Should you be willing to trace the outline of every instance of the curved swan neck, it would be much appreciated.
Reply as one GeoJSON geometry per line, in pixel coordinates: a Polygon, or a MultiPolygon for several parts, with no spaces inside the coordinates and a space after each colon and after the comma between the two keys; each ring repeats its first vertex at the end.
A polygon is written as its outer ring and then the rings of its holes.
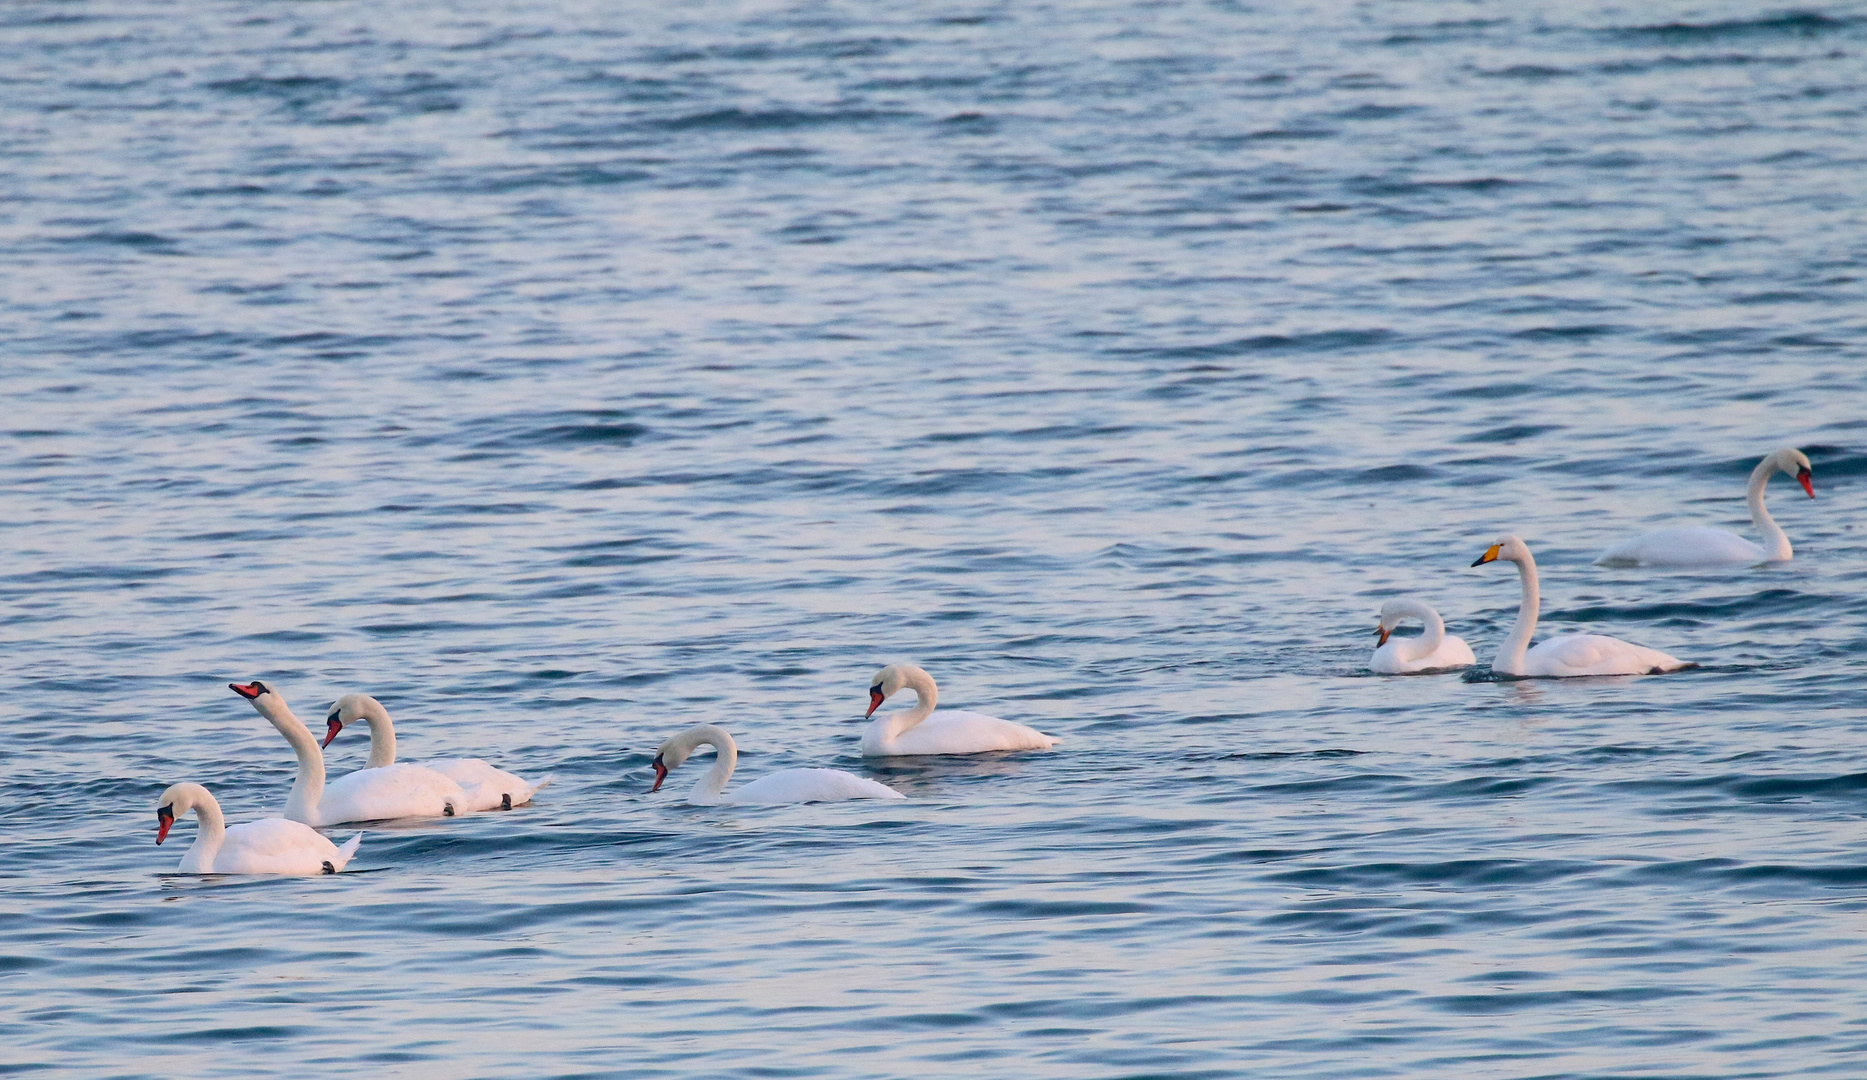
{"type": "Polygon", "coordinates": [[[1516,560],[1522,588],[1522,597],[1518,617],[1510,634],[1500,646],[1493,661],[1492,667],[1494,672],[1511,675],[1524,674],[1524,658],[1538,621],[1540,598],[1538,573],[1535,562],[1526,546],[1521,559],[1516,560]]]}
{"type": "Polygon", "coordinates": [[[390,714],[380,702],[372,697],[364,699],[357,718],[368,722],[370,734],[370,753],[366,768],[381,768],[394,764],[396,759],[396,738],[390,714]]]}
{"type": "Polygon", "coordinates": [[[925,670],[918,667],[909,667],[904,671],[903,689],[914,689],[917,696],[917,704],[911,709],[896,715],[895,734],[902,734],[921,723],[936,710],[937,698],[937,687],[932,677],[925,670]]]}
{"type": "Polygon", "coordinates": [[[736,767],[737,751],[735,741],[729,733],[716,725],[700,725],[677,737],[675,743],[689,752],[702,745],[712,745],[716,751],[715,762],[696,782],[688,797],[690,803],[708,803],[720,801],[726,786],[736,767]]]}
{"type": "Polygon", "coordinates": [[[1424,633],[1416,641],[1402,646],[1408,660],[1419,660],[1433,655],[1444,641],[1445,629],[1443,620],[1435,610],[1424,603],[1408,602],[1404,609],[1406,613],[1420,619],[1424,625],[1424,633]]]}
{"type": "Polygon", "coordinates": [[[1770,560],[1789,560],[1793,554],[1791,545],[1785,533],[1769,513],[1765,504],[1765,493],[1770,478],[1779,467],[1775,454],[1764,458],[1752,471],[1747,488],[1747,503],[1752,523],[1763,535],[1770,560]]]}
{"type": "Polygon", "coordinates": [[[287,818],[312,824],[315,809],[319,806],[325,785],[326,773],[321,751],[315,738],[303,723],[277,695],[266,695],[273,699],[267,702],[254,701],[260,712],[291,745],[297,758],[298,767],[293,786],[287,800],[285,814],[287,818]]]}
{"type": "Polygon", "coordinates": [[[201,866],[211,868],[214,858],[223,844],[226,836],[225,819],[216,799],[204,788],[194,793],[192,807],[197,819],[197,836],[188,854],[201,866]]]}

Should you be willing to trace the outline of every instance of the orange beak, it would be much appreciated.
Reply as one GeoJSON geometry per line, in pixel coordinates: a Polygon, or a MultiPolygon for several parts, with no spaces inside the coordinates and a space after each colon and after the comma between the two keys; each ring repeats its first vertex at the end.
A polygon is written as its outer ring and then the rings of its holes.
{"type": "Polygon", "coordinates": [[[1384,645],[1391,635],[1391,631],[1384,626],[1377,626],[1377,637],[1378,635],[1377,647],[1384,645]]]}
{"type": "Polygon", "coordinates": [[[335,718],[331,718],[328,722],[327,735],[320,748],[327,748],[340,732],[344,726],[341,721],[335,718]]]}
{"type": "Polygon", "coordinates": [[[1796,478],[1810,498],[1814,498],[1815,494],[1812,482],[1812,475],[1811,471],[1805,468],[1798,471],[1796,478]]]}
{"type": "Polygon", "coordinates": [[[257,683],[247,684],[229,683],[229,688],[246,699],[254,700],[262,693],[257,683]]]}
{"type": "Polygon", "coordinates": [[[156,841],[158,847],[165,840],[174,823],[174,816],[170,807],[162,806],[157,810],[158,820],[158,835],[156,841]]]}
{"type": "Polygon", "coordinates": [[[879,686],[871,687],[870,696],[870,705],[863,719],[869,718],[882,704],[885,698],[879,686]]]}
{"type": "Polygon", "coordinates": [[[659,754],[652,763],[655,774],[655,781],[650,793],[658,792],[669,771],[659,754]]]}

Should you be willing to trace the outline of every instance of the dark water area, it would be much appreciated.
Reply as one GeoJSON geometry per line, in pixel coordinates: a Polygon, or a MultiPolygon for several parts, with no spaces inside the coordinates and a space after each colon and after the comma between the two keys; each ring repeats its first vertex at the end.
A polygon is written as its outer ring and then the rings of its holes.
{"type": "MultiPolygon", "coordinates": [[[[1867,6],[1070,4],[24,3],[0,9],[0,717],[0,1073],[43,1076],[774,1077],[1758,1077],[1867,1075],[1867,723],[1863,723],[1867,493],[1867,6]],[[352,873],[309,880],[175,875],[194,823],[157,849],[153,809],[168,783],[205,783],[237,822],[281,812],[292,754],[226,682],[274,683],[314,725],[341,692],[370,691],[394,711],[404,760],[473,756],[555,783],[517,812],[368,827],[352,873]],[[1521,683],[1486,673],[1519,599],[1510,568],[1468,564],[1506,530],[1526,537],[1542,562],[1544,627],[1620,635],[1701,665],[1671,676],[1521,683]],[[856,748],[870,675],[903,658],[932,671],[947,703],[1029,723],[1064,740],[1054,752],[865,762],[856,748]],[[1797,557],[1768,567],[1659,572],[1591,566],[1605,545],[1662,524],[1749,526],[1742,495],[1751,465],[1783,444],[1808,451],[1818,499],[1780,478],[1769,493],[1797,557]],[[689,807],[685,775],[649,796],[654,747],[697,722],[734,732],[743,782],[783,767],[836,766],[891,784],[906,802],[689,807]],[[1404,679],[1366,674],[1378,606],[1420,595],[1478,652],[1475,672],[1404,679]]],[[[361,732],[330,749],[334,773],[363,764],[361,732]]]]}

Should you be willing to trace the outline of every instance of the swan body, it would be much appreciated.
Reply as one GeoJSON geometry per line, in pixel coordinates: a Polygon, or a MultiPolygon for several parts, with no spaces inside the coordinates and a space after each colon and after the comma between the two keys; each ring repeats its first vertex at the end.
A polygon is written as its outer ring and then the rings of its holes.
{"type": "Polygon", "coordinates": [[[763,777],[729,794],[724,790],[736,766],[737,750],[732,735],[716,725],[700,724],[663,742],[653,762],[656,778],[652,791],[658,791],[669,772],[683,764],[697,747],[708,744],[716,750],[715,763],[701,776],[689,793],[687,802],[700,805],[768,805],[865,799],[904,799],[902,794],[882,784],[840,770],[817,768],[786,769],[763,777]]]}
{"type": "Polygon", "coordinates": [[[1460,637],[1447,635],[1441,618],[1434,608],[1419,600],[1404,598],[1388,601],[1383,605],[1377,629],[1378,643],[1370,661],[1370,670],[1380,674],[1406,674],[1445,670],[1472,665],[1476,662],[1473,652],[1460,637]],[[1419,639],[1390,638],[1392,631],[1399,623],[1408,618],[1417,618],[1425,624],[1425,632],[1419,639]]]}
{"type": "Polygon", "coordinates": [[[1522,600],[1517,620],[1508,638],[1501,644],[1491,666],[1495,673],[1520,677],[1564,677],[1663,673],[1693,666],[1665,653],[1604,635],[1572,633],[1549,639],[1533,648],[1527,648],[1538,620],[1540,593],[1536,564],[1525,542],[1512,535],[1504,536],[1473,563],[1473,567],[1497,560],[1516,562],[1522,587],[1522,600]]]}
{"type": "Polygon", "coordinates": [[[169,786],[158,801],[158,846],[164,841],[175,822],[192,810],[196,815],[199,826],[196,839],[180,861],[179,871],[192,874],[264,874],[305,876],[342,872],[359,847],[363,835],[359,832],[340,847],[305,824],[276,817],[226,827],[219,804],[204,786],[188,782],[169,786]]]}
{"type": "MultiPolygon", "coordinates": [[[[452,780],[464,791],[467,811],[508,810],[528,803],[536,792],[552,781],[548,776],[534,784],[477,758],[430,760],[422,766],[452,780]]],[[[346,724],[361,721],[370,725],[370,755],[365,769],[372,770],[396,765],[396,739],[391,716],[378,700],[366,694],[345,694],[332,704],[327,714],[327,734],[320,749],[327,748],[346,724]]]]}
{"type": "Polygon", "coordinates": [[[318,742],[277,692],[258,680],[248,684],[229,684],[285,737],[297,756],[298,770],[282,816],[314,827],[349,822],[414,817],[454,816],[471,811],[467,795],[456,781],[435,771],[408,763],[355,771],[327,784],[323,758],[318,742]]]}
{"type": "Polygon", "coordinates": [[[1671,527],[1644,534],[1605,549],[1595,560],[1596,565],[1662,567],[1716,566],[1790,560],[1794,555],[1789,539],[1767,510],[1764,497],[1768,481],[1777,471],[1796,478],[1811,499],[1815,497],[1809,460],[1800,450],[1784,447],[1765,457],[1752,471],[1747,487],[1747,502],[1752,522],[1766,542],[1760,545],[1727,530],[1705,526],[1671,527]]]}
{"type": "Polygon", "coordinates": [[[960,710],[936,710],[937,686],[927,672],[914,664],[896,664],[884,668],[872,678],[868,716],[872,716],[886,698],[907,687],[915,690],[918,699],[915,708],[875,718],[862,733],[861,751],[864,756],[946,755],[1053,748],[1060,740],[1029,727],[976,712],[960,710]]]}

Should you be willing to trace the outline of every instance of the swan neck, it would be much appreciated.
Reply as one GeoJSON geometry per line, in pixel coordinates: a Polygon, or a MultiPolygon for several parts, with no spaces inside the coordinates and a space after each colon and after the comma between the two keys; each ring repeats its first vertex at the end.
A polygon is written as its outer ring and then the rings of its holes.
{"type": "Polygon", "coordinates": [[[712,745],[716,752],[714,762],[695,784],[687,800],[692,803],[712,803],[721,801],[725,789],[736,767],[737,753],[736,744],[731,735],[722,728],[714,725],[703,725],[683,736],[690,751],[702,745],[712,745]]]}
{"type": "Polygon", "coordinates": [[[224,815],[216,799],[203,789],[195,798],[193,808],[197,821],[197,835],[188,855],[206,872],[210,872],[216,855],[224,843],[226,832],[224,815]]]}
{"type": "Polygon", "coordinates": [[[315,811],[321,802],[326,776],[324,760],[315,738],[299,718],[287,706],[275,704],[264,712],[265,717],[291,745],[297,758],[297,773],[286,803],[285,817],[308,824],[315,824],[315,811]]]}
{"type": "Polygon", "coordinates": [[[1765,502],[1765,493],[1769,480],[1776,470],[1776,464],[1772,458],[1766,457],[1752,472],[1747,489],[1747,504],[1752,522],[1765,539],[1765,546],[1771,560],[1786,560],[1792,558],[1792,549],[1786,534],[1768,512],[1765,502]]]}
{"type": "Polygon", "coordinates": [[[372,703],[373,708],[366,708],[360,718],[368,721],[370,733],[370,753],[366,768],[383,768],[395,763],[397,750],[393,723],[387,710],[378,703],[372,703]]]}
{"type": "Polygon", "coordinates": [[[1416,660],[1423,659],[1432,655],[1438,650],[1445,638],[1445,627],[1443,620],[1435,610],[1425,605],[1419,605],[1414,612],[1424,623],[1424,632],[1412,647],[1412,655],[1409,659],[1416,660]]]}
{"type": "Polygon", "coordinates": [[[907,673],[903,686],[914,690],[917,696],[917,703],[913,708],[898,715],[894,734],[903,734],[927,719],[935,710],[937,702],[937,687],[931,676],[923,670],[917,668],[907,673]]]}
{"type": "Polygon", "coordinates": [[[1511,675],[1524,675],[1524,658],[1538,621],[1540,598],[1538,572],[1533,558],[1526,550],[1522,559],[1517,562],[1522,591],[1522,596],[1518,617],[1510,634],[1500,646],[1492,664],[1494,672],[1511,675]]]}

